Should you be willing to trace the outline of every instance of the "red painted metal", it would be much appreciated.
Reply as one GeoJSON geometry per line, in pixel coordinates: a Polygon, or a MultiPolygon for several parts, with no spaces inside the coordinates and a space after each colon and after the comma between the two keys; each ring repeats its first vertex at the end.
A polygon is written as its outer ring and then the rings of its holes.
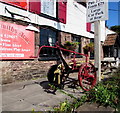
{"type": "Polygon", "coordinates": [[[41,50],[42,48],[56,48],[57,50],[57,48],[64,51],[70,52],[76,54],[81,55],[86,57],[86,62],[88,62],[88,55],[86,54],[84,54],[73,51],[62,48],[58,45],[57,46],[57,43],[55,47],[53,46],[46,46],[44,45],[40,47],[36,56],[29,56],[33,58],[38,58],[41,50]]]}
{"type": "Polygon", "coordinates": [[[79,70],[78,77],[79,83],[82,89],[86,91],[90,91],[95,85],[96,83],[96,70],[93,64],[89,63],[85,63],[84,65],[83,63],[79,70]]]}
{"type": "Polygon", "coordinates": [[[56,48],[57,50],[57,47],[51,46],[44,46],[44,45],[40,47],[36,56],[30,56],[30,58],[38,58],[40,54],[42,48],[56,48]]]}
{"type": "Polygon", "coordinates": [[[90,90],[95,86],[96,82],[96,70],[93,64],[88,62],[88,55],[86,54],[79,53],[74,51],[68,50],[61,47],[57,44],[55,45],[57,46],[42,46],[40,47],[37,55],[35,56],[31,56],[31,58],[35,58],[39,57],[40,52],[42,48],[54,48],[61,51],[66,51],[71,53],[75,53],[74,54],[73,60],[70,60],[73,62],[72,69],[70,68],[69,67],[63,58],[62,59],[63,65],[64,63],[65,71],[63,72],[69,73],[71,69],[72,71],[77,70],[78,70],[78,79],[79,83],[83,90],[88,91],[90,90]],[[80,55],[85,56],[86,60],[86,63],[83,64],[79,67],[77,67],[76,60],[75,61],[76,55],[76,54],[80,55]]]}

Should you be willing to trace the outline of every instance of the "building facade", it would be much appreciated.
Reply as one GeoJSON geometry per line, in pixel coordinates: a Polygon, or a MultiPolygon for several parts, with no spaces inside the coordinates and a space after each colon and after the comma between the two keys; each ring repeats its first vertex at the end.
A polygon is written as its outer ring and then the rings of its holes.
{"type": "MultiPolygon", "coordinates": [[[[81,38],[82,40],[84,38],[89,39],[94,37],[94,34],[89,32],[90,30],[90,24],[88,23],[86,23],[86,8],[85,3],[79,2],[78,4],[76,1],[72,0],[68,0],[67,2],[63,0],[62,0],[59,2],[55,1],[55,0],[51,2],[50,0],[47,1],[43,0],[37,0],[33,2],[29,0],[28,1],[24,1],[18,2],[18,4],[11,1],[12,2],[5,0],[1,0],[0,6],[1,8],[1,13],[0,11],[1,19],[2,24],[7,24],[11,23],[11,26],[19,25],[17,27],[20,25],[25,27],[22,29],[25,29],[24,33],[29,31],[25,28],[26,27],[30,24],[31,24],[38,28],[40,30],[39,34],[38,32],[30,31],[28,32],[33,32],[34,42],[31,43],[35,43],[34,44],[32,48],[35,48],[35,52],[34,50],[30,50],[28,51],[32,54],[36,53],[39,46],[44,45],[49,45],[54,46],[54,45],[58,40],[60,43],[64,43],[66,41],[71,41],[75,40],[81,42],[81,38]]],[[[20,44],[17,45],[21,45],[21,48],[18,47],[17,49],[20,49],[21,52],[22,45],[20,44]]],[[[83,51],[80,49],[79,49],[80,50],[79,52],[83,51]]],[[[12,47],[10,47],[13,49],[16,49],[12,47]]],[[[1,52],[4,53],[4,50],[1,52]]],[[[13,59],[15,59],[14,56],[13,59]]],[[[28,47],[31,45],[27,46],[28,47]]]]}
{"type": "MultiPolygon", "coordinates": [[[[59,2],[56,0],[34,0],[34,2],[31,0],[16,0],[16,2],[13,2],[13,0],[0,0],[0,54],[0,59],[5,61],[2,61],[3,65],[3,67],[11,66],[11,70],[9,70],[10,74],[6,73],[4,69],[3,74],[5,76],[9,75],[9,77],[13,75],[16,79],[20,68],[20,70],[24,70],[27,65],[30,65],[28,71],[32,66],[36,66],[37,71],[38,67],[42,69],[40,64],[44,63],[45,65],[45,62],[40,61],[42,62],[32,61],[35,60],[29,56],[35,56],[37,53],[40,46],[45,45],[54,46],[57,41],[61,44],[63,44],[67,41],[69,41],[80,42],[78,48],[75,50],[78,52],[83,53],[83,47],[94,39],[94,31],[93,26],[95,25],[86,22],[86,3],[81,2],[77,2],[76,0],[64,0],[60,0],[59,2]],[[27,29],[30,24],[36,28],[27,29]],[[18,69],[16,69],[16,64],[19,64],[18,69]],[[8,65],[4,64],[8,63],[8,65]],[[13,65],[10,64],[15,64],[13,65]],[[22,68],[19,67],[24,67],[22,68]],[[14,74],[13,72],[14,69],[14,74]]],[[[40,56],[43,60],[47,60],[51,57],[54,58],[55,56],[55,51],[50,49],[45,49],[41,52],[40,56]]],[[[102,26],[101,32],[103,32],[101,38],[102,36],[101,41],[105,40],[105,34],[106,36],[105,27],[105,22],[101,22],[101,28],[102,26]]],[[[28,73],[27,75],[32,76],[33,72],[32,70],[32,74],[28,73]]],[[[46,65],[49,64],[54,64],[52,63],[48,63],[47,61],[46,65]]]]}

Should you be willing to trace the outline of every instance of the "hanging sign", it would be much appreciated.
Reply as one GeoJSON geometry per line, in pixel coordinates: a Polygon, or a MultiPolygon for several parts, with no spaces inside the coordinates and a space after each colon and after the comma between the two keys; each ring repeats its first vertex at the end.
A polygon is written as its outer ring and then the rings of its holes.
{"type": "Polygon", "coordinates": [[[34,33],[33,31],[29,31],[25,30],[26,27],[25,26],[13,24],[1,21],[0,22],[0,59],[30,59],[31,54],[33,57],[34,55],[34,33]]]}
{"type": "Polygon", "coordinates": [[[108,18],[108,0],[88,0],[87,3],[87,22],[93,22],[99,20],[107,20],[108,18]]]}
{"type": "Polygon", "coordinates": [[[0,0],[1,1],[12,5],[15,6],[25,9],[27,9],[27,0],[0,0]]]}

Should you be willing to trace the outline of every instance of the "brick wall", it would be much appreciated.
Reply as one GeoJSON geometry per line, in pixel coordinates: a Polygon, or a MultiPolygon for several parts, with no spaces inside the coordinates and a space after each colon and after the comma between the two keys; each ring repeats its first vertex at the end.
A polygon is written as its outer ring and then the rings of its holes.
{"type": "MultiPolygon", "coordinates": [[[[53,61],[43,61],[33,60],[35,61],[29,60],[23,61],[19,60],[21,61],[0,61],[0,78],[2,78],[2,84],[7,84],[13,82],[25,80],[28,80],[42,77],[47,75],[47,73],[51,65],[53,65],[57,62],[53,61]]],[[[35,56],[38,52],[39,47],[40,43],[40,34],[36,32],[35,33],[34,37],[35,39],[35,54],[34,52],[35,56]]],[[[13,21],[12,19],[3,17],[4,18],[0,18],[0,21],[4,21],[12,23],[19,24],[25,26],[29,25],[28,24],[28,23],[21,21],[13,21]]],[[[35,27],[39,28],[38,27],[37,24],[35,27]]]]}
{"type": "Polygon", "coordinates": [[[61,40],[58,40],[62,43],[60,44],[64,44],[66,40],[67,41],[71,41],[72,36],[71,35],[71,34],[63,32],[59,32],[59,39],[61,40]]]}
{"type": "Polygon", "coordinates": [[[35,79],[37,78],[44,77],[46,76],[49,69],[51,65],[53,65],[57,62],[53,61],[0,61],[0,70],[1,74],[0,75],[0,79],[2,76],[2,84],[7,84],[13,82],[25,80],[35,79]]]}
{"type": "Polygon", "coordinates": [[[83,48],[85,46],[90,43],[90,39],[83,37],[81,39],[81,48],[82,46],[81,51],[82,49],[81,53],[84,53],[83,48]]]}

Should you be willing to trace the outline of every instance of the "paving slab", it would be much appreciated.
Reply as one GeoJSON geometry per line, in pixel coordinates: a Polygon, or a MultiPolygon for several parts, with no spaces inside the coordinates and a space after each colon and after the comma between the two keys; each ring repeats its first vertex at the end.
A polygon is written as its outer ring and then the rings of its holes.
{"type": "MultiPolygon", "coordinates": [[[[49,82],[48,83],[47,78],[42,78],[38,80],[36,80],[26,81],[18,83],[14,83],[5,85],[2,86],[2,110],[5,111],[32,111],[30,110],[35,109],[35,111],[40,111],[53,110],[52,107],[58,105],[66,99],[71,99],[70,97],[63,93],[62,93],[58,90],[54,93],[53,94],[53,90],[50,89],[49,82]]],[[[66,85],[64,90],[66,93],[73,94],[73,96],[75,92],[78,92],[74,95],[79,97],[83,95],[80,92],[73,88],[69,88],[68,85],[66,85]]]]}
{"type": "MultiPolygon", "coordinates": [[[[58,90],[54,93],[53,94],[53,90],[50,89],[49,83],[47,80],[47,78],[42,78],[38,80],[36,80],[26,81],[18,83],[16,83],[5,85],[2,86],[2,111],[32,111],[33,108],[36,111],[53,111],[53,107],[60,104],[60,102],[66,101],[64,100],[67,99],[71,101],[71,98],[65,94],[58,90]]],[[[79,111],[108,111],[113,112],[113,109],[111,108],[97,107],[99,106],[92,104],[88,104],[88,103],[81,106],[76,110],[79,111]]],[[[84,95],[84,94],[80,87],[75,88],[70,87],[70,84],[66,84],[64,89],[63,91],[69,94],[73,94],[75,97],[79,97],[79,98],[84,95]]]]}
{"type": "MultiPolygon", "coordinates": [[[[46,78],[42,78],[38,80],[26,81],[17,83],[13,83],[5,85],[2,86],[2,93],[0,92],[2,99],[0,97],[0,101],[2,101],[2,105],[1,105],[4,111],[30,111],[33,109],[37,110],[35,111],[40,111],[51,110],[54,105],[58,104],[66,99],[66,98],[69,99],[71,98],[64,94],[59,91],[56,92],[56,95],[50,92],[48,84],[50,84],[49,83],[46,78]]],[[[107,112],[111,111],[112,113],[112,109],[110,108],[98,107],[97,105],[91,104],[84,104],[84,105],[79,107],[77,110],[80,111],[109,111],[107,112]]],[[[85,94],[83,94],[81,89],[79,90],[78,90],[74,88],[68,88],[68,85],[66,85],[64,91],[68,93],[72,94],[77,97],[80,97],[85,94]]]]}
{"type": "Polygon", "coordinates": [[[84,112],[88,112],[92,113],[97,112],[95,113],[99,112],[97,113],[103,113],[101,112],[106,113],[113,113],[115,110],[113,108],[109,107],[98,106],[98,104],[94,103],[84,103],[83,105],[79,107],[76,111],[80,111],[84,113],[84,112]]]}
{"type": "Polygon", "coordinates": [[[18,99],[12,98],[8,96],[3,96],[2,98],[3,102],[2,100],[2,106],[7,105],[8,105],[17,101],[18,101],[18,99]]]}
{"type": "MultiPolygon", "coordinates": [[[[35,107],[31,104],[25,101],[17,101],[8,105],[5,105],[1,108],[3,108],[3,111],[27,111],[27,107],[28,109],[31,105],[31,108],[33,108],[35,107]]],[[[29,111],[32,111],[32,109],[29,109],[29,111]]]]}

